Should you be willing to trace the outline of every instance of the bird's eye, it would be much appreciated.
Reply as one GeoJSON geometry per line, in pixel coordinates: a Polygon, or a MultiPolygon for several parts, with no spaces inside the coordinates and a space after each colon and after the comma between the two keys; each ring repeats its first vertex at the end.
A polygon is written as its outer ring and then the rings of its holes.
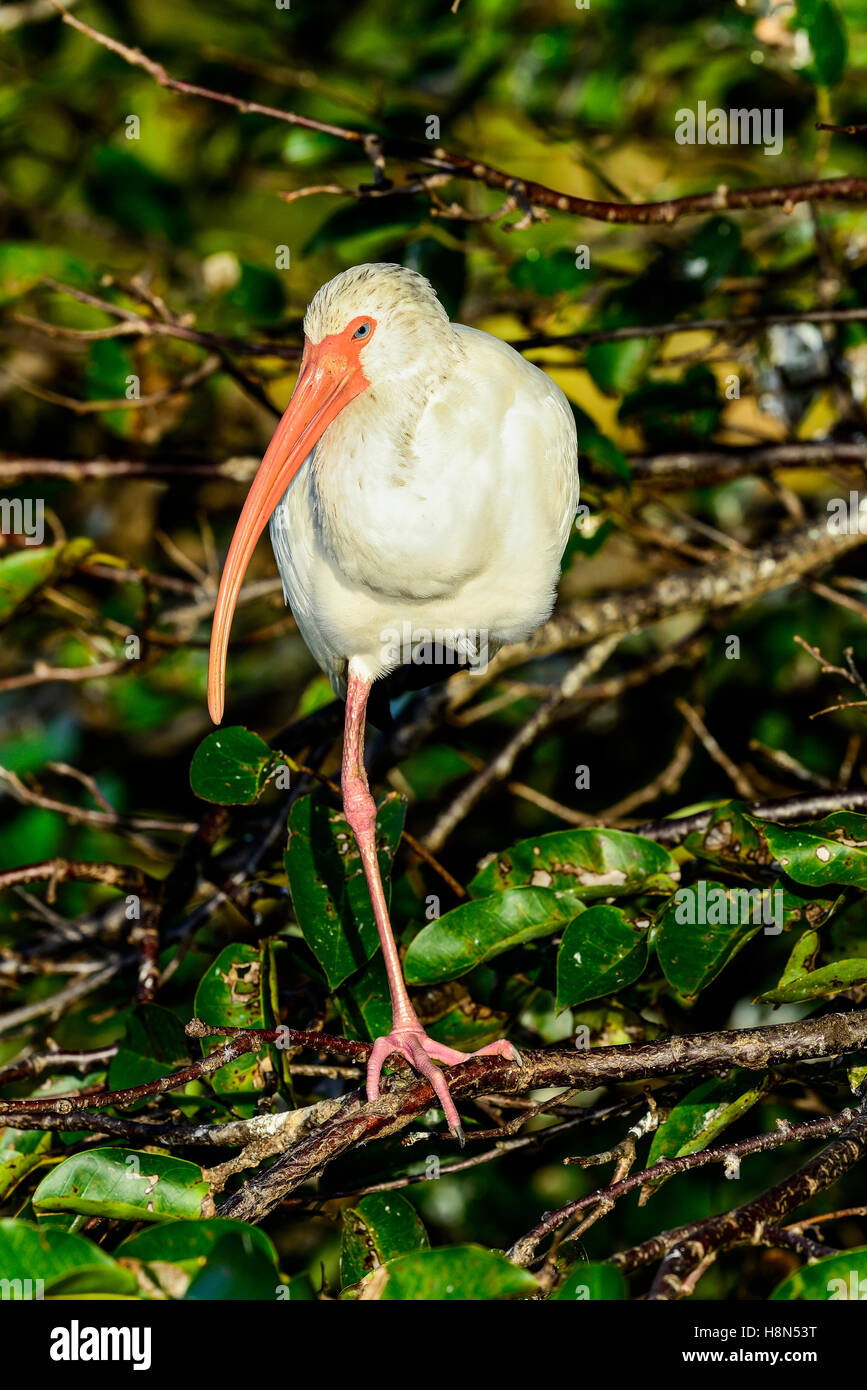
{"type": "Polygon", "coordinates": [[[353,339],[363,339],[370,335],[371,328],[370,323],[365,322],[360,324],[353,334],[353,339]]]}

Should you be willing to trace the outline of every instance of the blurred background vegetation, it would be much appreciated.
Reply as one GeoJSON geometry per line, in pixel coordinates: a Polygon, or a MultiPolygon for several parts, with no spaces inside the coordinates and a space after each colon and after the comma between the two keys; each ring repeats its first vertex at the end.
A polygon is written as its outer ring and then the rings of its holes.
{"type": "MultiPolygon", "coordinates": [[[[672,227],[613,226],[557,214],[514,228],[521,210],[497,217],[503,196],[470,180],[427,194],[368,198],[326,193],[280,198],[305,187],[370,185],[371,167],[357,145],[168,90],[89,39],[25,5],[19,23],[0,14],[0,277],[4,496],[45,499],[48,550],[23,552],[19,537],[6,536],[0,590],[5,626],[0,662],[0,766],[20,780],[1,801],[0,869],[62,856],[138,866],[161,878],[203,809],[189,788],[189,758],[209,728],[204,697],[209,622],[222,559],[251,475],[294,385],[302,313],[316,288],[343,267],[368,260],[399,260],[429,275],[453,317],[516,342],[640,324],[863,306],[867,269],[864,204],[826,204],[682,220],[672,227]],[[65,766],[84,772],[118,815],[178,820],[178,829],[143,830],[68,813],[99,806],[65,766]],[[132,316],[127,331],[88,295],[132,316]],[[61,548],[78,536],[93,542],[86,555],[61,548]],[[87,461],[79,476],[57,463],[87,461]]],[[[652,201],[692,193],[867,173],[865,138],[817,131],[816,121],[867,122],[867,29],[860,0],[794,5],[594,0],[586,11],[565,0],[488,0],[338,3],[160,0],[87,1],[72,12],[164,65],[173,77],[332,123],[424,142],[438,118],[437,143],[560,190],[610,201],[652,201]],[[698,105],[782,109],[784,150],[675,144],[676,111],[698,105]]],[[[696,329],[617,342],[532,347],[527,354],[550,371],[577,408],[589,521],[575,536],[564,567],[565,600],[625,588],[756,545],[855,488],[864,465],[801,466],[674,492],[640,481],[633,460],[661,452],[813,440],[865,443],[867,326],[769,325],[730,333],[696,329]]],[[[758,798],[865,780],[859,709],[811,718],[835,693],[796,633],[838,663],[847,645],[863,655],[865,571],[856,551],[828,596],[803,583],[751,605],[704,634],[700,657],[612,698],[572,704],[515,769],[519,784],[594,816],[658,776],[684,733],[677,697],[692,701],[758,798]],[[575,793],[575,764],[591,766],[590,788],[575,793]],[[740,636],[740,660],[726,659],[728,633],[740,636]]],[[[270,738],[332,698],[285,609],[268,546],[260,545],[230,654],[229,719],[270,738]]],[[[595,1170],[562,1167],[557,1146],[410,1189],[435,1243],[471,1239],[502,1248],[544,1210],[596,1185],[595,1170]]],[[[523,723],[569,662],[566,653],[521,669],[522,690],[483,718],[445,725],[380,781],[409,797],[408,826],[420,837],[459,786],[523,723]]],[[[705,1028],[796,1016],[749,1003],[778,977],[788,947],[753,958],[748,986],[724,976],[693,1011],[634,990],[587,1014],[596,1041],[637,1041],[663,1026],[705,1028]]],[[[646,1208],[626,1202],[586,1236],[591,1259],[728,1202],[731,1186],[713,1169],[667,1184],[646,1208]]],[[[548,807],[513,791],[484,800],[450,840],[442,857],[462,884],[485,853],[562,823],[548,807]]],[[[280,1012],[294,1026],[339,1027],[279,896],[259,904],[258,924],[283,940],[280,1012]]],[[[99,1047],[125,1035],[131,978],[122,975],[42,1029],[66,1047],[99,1047]]],[[[224,904],[188,941],[159,1002],[187,1019],[196,980],[227,942],[252,938],[248,921],[224,904]]],[[[2,930],[13,946],[50,919],[91,913],[113,895],[100,885],[62,883],[52,902],[4,894],[2,930]]],[[[327,1216],[279,1213],[268,1225],[287,1271],[334,1269],[338,1235],[327,1216]]],[[[698,742],[677,779],[632,813],[646,818],[733,793],[727,773],[698,742]]],[[[571,1035],[580,1018],[555,1013],[551,964],[537,954],[518,1011],[526,1037],[550,1043],[571,1035]]],[[[757,1252],[711,1271],[702,1294],[764,1296],[788,1268],[787,1255],[757,1252]]],[[[608,673],[618,675],[699,629],[699,619],[681,617],[623,642],[608,673]]],[[[436,875],[399,855],[394,890],[398,929],[417,928],[436,875]]],[[[406,1167],[412,1157],[396,1143],[356,1154],[332,1180],[332,1190],[355,1187],[406,1167]]],[[[226,854],[262,831],[262,807],[236,816],[226,854]]],[[[789,1169],[772,1153],[748,1169],[756,1191],[789,1169]]],[[[0,1062],[35,1041],[30,1027],[0,1037],[0,1062]]],[[[789,1110],[777,1095],[760,1103],[761,1129],[789,1110]]],[[[56,981],[27,980],[26,1000],[45,998],[56,981]]],[[[477,998],[502,1006],[495,981],[479,980],[477,998]]],[[[262,875],[280,885],[277,860],[262,875]]]]}

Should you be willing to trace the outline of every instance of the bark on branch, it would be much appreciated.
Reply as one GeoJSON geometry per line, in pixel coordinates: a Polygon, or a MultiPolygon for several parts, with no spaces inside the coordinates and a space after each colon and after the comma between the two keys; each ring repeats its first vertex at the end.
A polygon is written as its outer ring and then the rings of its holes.
{"type": "Polygon", "coordinates": [[[828,1144],[815,1158],[750,1202],[706,1220],[664,1232],[632,1250],[614,1256],[612,1261],[626,1271],[664,1257],[648,1297],[655,1300],[676,1300],[684,1293],[687,1277],[713,1252],[739,1245],[760,1243],[768,1230],[774,1228],[791,1212],[831,1185],[862,1158],[867,1150],[867,1097],[865,1093],[858,1111],[845,1130],[828,1144]]]}
{"type": "MultiPolygon", "coordinates": [[[[610,1046],[584,1052],[562,1050],[525,1052],[522,1066],[502,1058],[476,1058],[446,1070],[451,1092],[457,1102],[491,1092],[508,1095],[546,1086],[579,1086],[585,1090],[612,1083],[635,1083],[685,1073],[693,1077],[723,1073],[736,1066],[756,1071],[810,1058],[846,1055],[867,1045],[867,1010],[760,1028],[678,1036],[635,1046],[610,1046]]],[[[436,1103],[430,1084],[415,1077],[392,1082],[376,1103],[368,1104],[357,1090],[345,1098],[330,1120],[289,1148],[269,1169],[254,1176],[223,1203],[218,1214],[258,1222],[294,1189],[320,1175],[329,1163],[372,1139],[396,1134],[436,1103]]]]}

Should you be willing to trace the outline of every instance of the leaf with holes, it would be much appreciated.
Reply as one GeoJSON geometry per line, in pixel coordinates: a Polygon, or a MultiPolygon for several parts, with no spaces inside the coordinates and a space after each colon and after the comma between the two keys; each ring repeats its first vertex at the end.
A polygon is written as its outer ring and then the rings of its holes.
{"type": "Polygon", "coordinates": [[[343,1288],[355,1284],[373,1270],[399,1255],[430,1247],[427,1233],[412,1203],[398,1193],[371,1193],[342,1212],[342,1234],[340,1264],[343,1288]]]}
{"type": "Polygon", "coordinates": [[[831,814],[819,821],[795,826],[781,826],[769,822],[763,826],[766,843],[771,854],[788,877],[798,883],[820,889],[833,883],[867,889],[867,816],[844,811],[831,814]]]}
{"type": "MultiPolygon", "coordinates": [[[[263,1028],[270,1024],[268,979],[269,965],[266,949],[245,943],[236,943],[225,948],[207,970],[201,980],[195,995],[195,1014],[201,1021],[215,1026],[224,1025],[246,1028],[263,1028]]],[[[228,1062],[211,1077],[211,1084],[218,1095],[230,1098],[240,1113],[255,1113],[255,1105],[264,1088],[264,1068],[274,1063],[267,1046],[256,1052],[247,1053],[228,1062]]],[[[207,1055],[223,1045],[229,1038],[214,1036],[201,1039],[202,1054],[207,1055]]]]}
{"type": "Polygon", "coordinates": [[[511,888],[525,886],[547,889],[566,899],[583,902],[636,893],[672,893],[680,878],[678,866],[668,852],[653,841],[623,831],[600,829],[574,829],[551,833],[522,841],[509,850],[494,856],[479,871],[469,885],[469,891],[474,898],[511,888]]]}
{"type": "Polygon", "coordinates": [[[121,1148],[102,1148],[77,1153],[56,1166],[39,1185],[33,1196],[33,1207],[39,1212],[71,1212],[123,1220],[156,1221],[172,1218],[197,1218],[203,1215],[203,1204],[210,1203],[209,1190],[199,1166],[186,1160],[148,1152],[141,1153],[121,1148]]]}

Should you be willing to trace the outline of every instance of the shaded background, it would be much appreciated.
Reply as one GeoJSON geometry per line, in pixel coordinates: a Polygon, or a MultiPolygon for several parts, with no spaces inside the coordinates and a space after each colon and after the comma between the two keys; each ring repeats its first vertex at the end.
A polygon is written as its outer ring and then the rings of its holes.
{"type": "MultiPolygon", "coordinates": [[[[74,764],[119,811],[196,820],[202,810],[188,786],[189,757],[209,727],[204,698],[209,620],[221,562],[252,471],[291,392],[303,310],[318,286],[343,267],[368,260],[398,260],[430,276],[452,316],[511,340],[688,318],[863,305],[867,268],[864,206],[829,206],[686,220],[672,228],[612,227],[557,215],[510,232],[521,213],[495,217],[501,197],[473,182],[438,190],[439,208],[425,195],[368,199],[324,193],[284,202],[279,194],[308,186],[369,184],[370,165],[341,140],[170,92],[53,18],[7,28],[0,17],[0,184],[4,496],[45,498],[49,542],[89,536],[96,548],[68,582],[60,572],[9,617],[0,654],[0,764],[48,797],[91,807],[87,792],[48,764],[74,764]],[[208,348],[170,334],[86,337],[117,320],[44,281],[45,277],[145,316],[217,336],[225,351],[202,381],[177,389],[207,361],[208,348]],[[161,476],[68,479],[28,460],[142,461],[161,476]],[[104,677],[18,683],[38,662],[62,669],[114,665],[104,677]],[[134,376],[154,404],[116,409],[134,376]],[[140,659],[127,660],[129,635],[141,639],[140,659]],[[589,268],[576,269],[578,247],[589,247],[589,268]],[[454,197],[467,216],[445,216],[454,197]]],[[[815,131],[816,120],[867,121],[867,33],[857,0],[826,7],[809,53],[791,10],[752,6],[595,0],[589,12],[566,3],[465,0],[455,15],[442,0],[351,5],[297,0],[291,11],[235,0],[212,6],[153,1],[77,7],[83,18],[160,61],[173,76],[334,123],[424,140],[438,118],[438,143],[581,196],[632,201],[867,171],[865,141],[815,131]],[[787,139],[778,159],[751,148],[676,145],[675,111],[702,101],[711,106],[781,108],[787,139]]],[[[533,348],[577,408],[589,518],[564,563],[563,598],[625,588],[764,539],[856,487],[861,469],[800,469],[672,494],[634,484],[628,456],[706,445],[818,439],[864,442],[867,339],[863,325],[763,329],[733,338],[695,331],[590,347],[533,348]],[[741,397],[724,395],[736,373],[741,397]]],[[[848,645],[863,653],[865,565],[857,552],[846,559],[837,601],[799,584],[712,627],[698,659],[616,698],[577,706],[520,761],[515,780],[554,801],[595,815],[655,778],[684,732],[677,696],[704,707],[706,723],[760,797],[863,778],[860,710],[811,719],[835,690],[793,638],[796,633],[837,661],[848,645]],[[590,788],[575,791],[577,764],[591,767],[590,788]],[[728,634],[740,637],[740,660],[726,659],[728,634]]],[[[332,697],[284,609],[269,547],[262,543],[248,579],[259,582],[237,618],[229,674],[229,718],[270,738],[332,697]]],[[[545,1153],[411,1190],[436,1238],[504,1245],[539,1214],[595,1180],[545,1153]]],[[[521,694],[483,719],[444,727],[382,782],[410,796],[409,825],[420,836],[460,785],[534,710],[538,694],[521,694]]],[[[122,835],[4,796],[0,868],[62,855],[166,868],[180,839],[163,834],[156,858],[122,835]]],[[[456,832],[442,857],[463,883],[483,853],[563,822],[515,791],[488,798],[456,832]]],[[[720,1175],[679,1178],[642,1210],[627,1202],[586,1240],[591,1256],[723,1204],[720,1175]]],[[[728,979],[706,991],[691,1028],[759,1020],[748,999],[777,979],[787,948],[758,957],[744,1001],[728,979]]],[[[674,786],[635,810],[639,819],[733,792],[725,772],[699,744],[674,786]]],[[[268,1225],[290,1270],[334,1265],[334,1222],[277,1217],[268,1225]]],[[[208,922],[162,1000],[186,1017],[195,977],[243,924],[227,909],[208,922]]],[[[126,994],[122,987],[64,1019],[54,1035],[67,1045],[96,1046],[122,1030],[126,994]]],[[[523,1005],[522,1026],[546,1042],[572,1034],[577,1018],[554,1015],[551,970],[541,960],[523,1005]]],[[[704,1297],[730,1292],[735,1267],[746,1268],[742,1292],[765,1294],[787,1268],[782,1254],[722,1260],[701,1286],[704,1297]]],[[[686,636],[699,621],[676,619],[622,644],[611,670],[621,672],[686,636]]],[[[635,1039],[656,1001],[638,994],[592,1020],[601,1040],[635,1039]]],[[[417,865],[398,862],[398,927],[418,925],[426,887],[417,865]]],[[[302,1027],[321,1008],[297,959],[284,980],[290,1022],[302,1027]]],[[[337,1180],[350,1187],[408,1161],[398,1146],[354,1158],[337,1180]]],[[[57,899],[68,916],[100,903],[102,889],[64,884],[57,899]]],[[[548,687],[567,667],[565,653],[516,673],[529,686],[548,687]]],[[[3,928],[18,941],[33,910],[7,894],[3,928]]],[[[770,1155],[748,1169],[757,1190],[787,1169],[770,1155]]],[[[278,932],[280,902],[262,910],[278,932]]],[[[237,834],[258,833],[252,812],[237,834]]]]}

